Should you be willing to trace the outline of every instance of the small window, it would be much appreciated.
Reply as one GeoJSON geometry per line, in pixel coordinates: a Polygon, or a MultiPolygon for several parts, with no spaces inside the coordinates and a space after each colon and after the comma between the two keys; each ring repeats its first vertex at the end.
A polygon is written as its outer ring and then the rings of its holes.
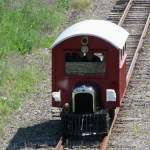
{"type": "Polygon", "coordinates": [[[122,47],[124,48],[120,50],[120,59],[121,61],[125,53],[125,47],[122,47]]]}
{"type": "Polygon", "coordinates": [[[122,60],[122,48],[120,51],[120,60],[122,60]]]}
{"type": "Polygon", "coordinates": [[[121,49],[119,52],[119,58],[121,61],[121,49]]]}
{"type": "Polygon", "coordinates": [[[65,73],[69,75],[85,75],[100,74],[105,73],[105,58],[103,53],[94,53],[93,55],[89,55],[83,56],[83,54],[81,53],[66,53],[65,56],[65,73]]]}

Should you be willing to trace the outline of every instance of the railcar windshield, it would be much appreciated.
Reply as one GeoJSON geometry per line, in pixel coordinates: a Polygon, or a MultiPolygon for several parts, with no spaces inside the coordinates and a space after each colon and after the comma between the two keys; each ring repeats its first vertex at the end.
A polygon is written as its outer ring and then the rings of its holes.
{"type": "Polygon", "coordinates": [[[69,75],[90,75],[101,74],[105,73],[106,68],[105,65],[105,58],[103,53],[94,53],[93,55],[89,55],[83,56],[83,54],[81,53],[66,53],[65,56],[65,73],[69,75]]]}

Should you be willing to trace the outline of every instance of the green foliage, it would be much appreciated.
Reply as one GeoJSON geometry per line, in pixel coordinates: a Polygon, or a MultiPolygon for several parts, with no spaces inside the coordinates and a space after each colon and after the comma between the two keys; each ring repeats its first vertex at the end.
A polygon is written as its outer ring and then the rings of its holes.
{"type": "Polygon", "coordinates": [[[53,42],[60,27],[66,18],[65,13],[69,6],[69,0],[56,0],[53,5],[49,5],[48,1],[38,0],[0,0],[0,134],[1,134],[6,123],[9,117],[12,112],[19,108],[23,101],[29,97],[34,91],[34,85],[42,79],[42,74],[37,68],[36,64],[33,66],[22,66],[19,63],[19,68],[9,60],[10,53],[22,53],[20,54],[30,53],[33,48],[49,47],[53,42]],[[7,55],[9,58],[3,57],[7,55]]]}
{"type": "Polygon", "coordinates": [[[85,10],[86,8],[90,6],[91,2],[90,0],[72,0],[71,2],[71,6],[75,9],[81,10],[85,10]]]}
{"type": "Polygon", "coordinates": [[[139,134],[141,130],[139,124],[138,124],[134,122],[133,125],[133,133],[135,137],[136,135],[136,138],[139,134]]]}
{"type": "Polygon", "coordinates": [[[65,8],[67,10],[69,7],[69,0],[57,0],[57,8],[60,9],[64,10],[65,8]]]}
{"type": "Polygon", "coordinates": [[[45,47],[51,46],[47,44],[49,43],[42,42],[47,40],[52,32],[58,28],[63,21],[65,17],[65,11],[68,7],[68,0],[57,0],[54,5],[53,7],[47,4],[43,4],[41,0],[13,0],[15,1],[10,0],[4,1],[5,0],[0,0],[0,52],[0,56],[3,56],[6,52],[13,51],[18,51],[23,54],[31,51],[33,47],[37,48],[42,46],[45,47]]]}
{"type": "Polygon", "coordinates": [[[41,77],[37,71],[37,69],[33,67],[32,68],[22,67],[21,67],[17,69],[15,65],[10,64],[10,62],[1,59],[0,62],[0,123],[2,123],[0,126],[0,135],[2,131],[5,124],[5,122],[9,116],[10,112],[11,113],[18,108],[27,97],[34,92],[34,86],[41,78],[41,77]]]}
{"type": "Polygon", "coordinates": [[[6,116],[11,110],[10,106],[9,108],[9,103],[4,101],[1,97],[0,102],[0,116],[4,116],[5,115],[6,116]]]}

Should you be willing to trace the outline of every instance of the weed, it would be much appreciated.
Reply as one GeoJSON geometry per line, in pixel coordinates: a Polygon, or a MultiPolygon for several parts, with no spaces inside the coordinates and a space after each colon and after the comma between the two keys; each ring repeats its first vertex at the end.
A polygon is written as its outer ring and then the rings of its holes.
{"type": "Polygon", "coordinates": [[[89,0],[72,0],[71,5],[74,9],[83,10],[85,10],[85,8],[89,7],[91,3],[91,1],[89,0]]]}
{"type": "Polygon", "coordinates": [[[16,66],[12,64],[10,66],[10,62],[9,62],[5,60],[1,60],[0,63],[0,105],[0,124],[2,121],[2,124],[0,126],[0,135],[3,130],[5,123],[10,114],[11,113],[15,110],[18,109],[25,99],[31,95],[34,91],[34,88],[33,88],[36,83],[40,81],[42,75],[39,75],[39,73],[37,73],[37,69],[33,67],[32,68],[23,67],[25,68],[16,69],[16,66]]]}
{"type": "Polygon", "coordinates": [[[5,0],[0,0],[0,29],[1,27],[0,34],[0,56],[2,56],[6,53],[10,51],[18,51],[22,54],[26,53],[30,53],[33,47],[39,48],[40,46],[47,47],[51,46],[46,42],[50,37],[50,34],[60,26],[63,22],[65,18],[65,12],[68,7],[68,0],[57,0],[54,5],[55,6],[51,6],[44,4],[43,4],[41,0],[24,0],[26,1],[18,0],[13,1],[11,0],[4,1],[5,0]]]}
{"type": "Polygon", "coordinates": [[[140,130],[141,130],[139,125],[135,123],[133,123],[133,132],[134,136],[136,136],[137,137],[140,132],[140,130]]]}
{"type": "Polygon", "coordinates": [[[12,52],[16,54],[17,53],[23,54],[31,52],[33,48],[49,47],[53,42],[60,27],[65,20],[66,17],[65,14],[69,6],[69,0],[56,0],[53,6],[47,5],[40,0],[0,0],[0,134],[2,134],[5,125],[9,118],[11,113],[20,107],[24,100],[31,95],[34,91],[34,85],[39,82],[42,78],[42,72],[38,70],[38,69],[35,63],[32,67],[20,67],[18,68],[5,57],[3,56],[9,56],[12,52]]]}

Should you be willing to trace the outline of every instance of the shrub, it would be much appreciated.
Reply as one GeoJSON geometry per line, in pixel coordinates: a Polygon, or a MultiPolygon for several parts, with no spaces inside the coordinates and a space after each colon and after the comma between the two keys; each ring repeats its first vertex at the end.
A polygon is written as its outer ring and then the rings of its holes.
{"type": "Polygon", "coordinates": [[[85,8],[89,7],[91,3],[91,1],[89,0],[72,0],[71,5],[74,9],[85,10],[85,8]]]}
{"type": "Polygon", "coordinates": [[[40,0],[13,0],[15,1],[10,0],[4,1],[5,0],[0,0],[0,38],[0,56],[3,56],[6,52],[13,51],[18,51],[22,54],[29,52],[30,53],[33,47],[36,48],[42,47],[40,46],[46,47],[50,46],[48,42],[47,43],[47,39],[49,39],[52,32],[57,29],[64,20],[65,16],[65,12],[68,7],[68,0],[57,0],[54,5],[55,6],[50,6],[45,4],[40,0]]]}

